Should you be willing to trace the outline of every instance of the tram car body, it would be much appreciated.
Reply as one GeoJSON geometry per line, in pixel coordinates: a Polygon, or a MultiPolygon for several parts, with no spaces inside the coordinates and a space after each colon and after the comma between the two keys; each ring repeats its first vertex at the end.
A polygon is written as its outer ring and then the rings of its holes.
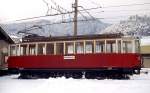
{"type": "Polygon", "coordinates": [[[23,39],[23,42],[21,43],[10,45],[8,63],[8,69],[12,71],[15,70],[19,71],[22,75],[34,73],[39,74],[49,73],[49,76],[54,76],[52,77],[58,76],[65,75],[63,76],[69,77],[74,76],[72,77],[81,78],[85,73],[87,78],[92,76],[98,73],[99,75],[105,72],[109,72],[114,73],[114,72],[131,74],[135,72],[136,70],[139,71],[141,67],[141,60],[139,52],[139,42],[138,38],[132,37],[126,37],[119,34],[107,34],[105,35],[88,35],[72,36],[50,37],[45,38],[41,37],[30,38],[23,39]]]}

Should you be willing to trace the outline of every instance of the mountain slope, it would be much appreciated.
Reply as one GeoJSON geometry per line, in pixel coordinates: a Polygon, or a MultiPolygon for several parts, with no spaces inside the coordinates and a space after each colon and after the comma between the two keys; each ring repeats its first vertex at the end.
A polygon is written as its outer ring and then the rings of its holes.
{"type": "Polygon", "coordinates": [[[124,21],[122,21],[118,24],[115,24],[108,27],[104,30],[100,32],[101,34],[104,33],[122,33],[126,35],[130,35],[143,36],[150,36],[150,17],[144,16],[141,17],[136,15],[137,16],[131,16],[128,20],[124,21]]]}
{"type": "MultiPolygon", "coordinates": [[[[38,20],[36,21],[27,22],[21,23],[5,24],[4,23],[3,28],[11,35],[18,35],[17,33],[18,31],[22,31],[26,29],[26,32],[29,28],[30,29],[35,26],[36,26],[45,25],[43,26],[42,27],[42,29],[35,29],[34,31],[34,29],[30,31],[30,33],[34,33],[42,36],[58,36],[69,35],[73,35],[73,23],[58,24],[52,25],[46,25],[47,24],[51,24],[52,22],[48,20],[38,20]]],[[[87,34],[97,34],[101,31],[105,29],[105,28],[110,25],[105,23],[104,23],[98,20],[94,20],[92,21],[88,21],[78,22],[78,35],[87,34]]]]}

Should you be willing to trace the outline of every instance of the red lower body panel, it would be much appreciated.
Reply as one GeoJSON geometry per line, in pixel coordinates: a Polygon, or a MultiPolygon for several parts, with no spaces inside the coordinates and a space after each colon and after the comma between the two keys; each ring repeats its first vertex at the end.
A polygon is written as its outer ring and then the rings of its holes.
{"type": "Polygon", "coordinates": [[[31,56],[33,55],[25,56],[10,56],[8,60],[8,68],[14,68],[21,69],[19,68],[28,69],[94,69],[111,68],[140,68],[141,65],[140,60],[140,55],[138,54],[134,54],[130,53],[126,54],[110,53],[111,54],[106,53],[102,54],[103,53],[99,53],[97,54],[84,54],[66,55],[43,55],[31,56]]]}

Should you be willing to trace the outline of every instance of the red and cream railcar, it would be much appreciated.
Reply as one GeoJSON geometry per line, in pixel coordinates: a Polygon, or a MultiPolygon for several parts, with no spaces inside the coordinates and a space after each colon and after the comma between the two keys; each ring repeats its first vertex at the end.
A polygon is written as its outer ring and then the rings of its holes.
{"type": "MultiPolygon", "coordinates": [[[[108,34],[104,35],[87,35],[73,36],[53,37],[45,38],[41,37],[29,38],[24,39],[22,43],[14,44],[10,46],[10,52],[8,60],[8,68],[11,70],[19,70],[23,73],[27,73],[28,72],[32,73],[36,72],[43,73],[45,72],[50,73],[54,72],[56,73],[52,76],[55,76],[64,75],[64,73],[71,73],[75,72],[75,76],[73,77],[81,77],[85,72],[86,76],[86,77],[90,76],[92,72],[110,71],[114,71],[124,73],[133,72],[137,69],[139,71],[141,67],[141,63],[139,51],[139,41],[137,38],[133,37],[126,37],[119,34],[108,34]]],[[[70,75],[68,77],[73,75],[68,74],[70,75]]]]}

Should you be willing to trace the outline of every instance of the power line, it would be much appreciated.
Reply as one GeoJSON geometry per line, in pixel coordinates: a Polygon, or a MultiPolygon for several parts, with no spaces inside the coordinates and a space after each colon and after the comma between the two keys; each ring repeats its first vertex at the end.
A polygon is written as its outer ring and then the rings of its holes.
{"type": "Polygon", "coordinates": [[[35,31],[36,29],[36,32],[38,28],[39,29],[43,30],[44,33],[44,30],[42,26],[37,25],[33,25],[33,26],[26,28],[26,27],[25,25],[25,29],[18,31],[17,34],[21,34],[21,33],[25,35],[28,34],[34,34],[29,32],[31,31],[35,31]]]}
{"type": "MultiPolygon", "coordinates": [[[[70,12],[68,10],[59,5],[53,0],[50,1],[59,9],[57,11],[61,12],[59,13],[64,13],[61,11],[64,10],[66,12],[70,12]],[[62,10],[61,10],[61,9],[62,9],[62,10]]],[[[71,17],[70,13],[67,14],[69,14],[69,18],[71,18],[71,17]]],[[[55,10],[56,10],[56,9],[55,8],[55,10]]],[[[63,15],[62,14],[62,16],[63,16],[63,15]]]]}
{"type": "Polygon", "coordinates": [[[62,15],[66,14],[70,14],[74,13],[74,11],[70,11],[70,12],[59,13],[47,15],[34,17],[27,18],[15,20],[16,21],[20,21],[33,19],[45,17],[54,16],[62,15]]]}
{"type": "MultiPolygon", "coordinates": [[[[97,20],[96,19],[94,16],[90,14],[91,13],[86,10],[85,9],[83,6],[79,6],[84,10],[85,10],[85,11],[93,20],[97,20]]],[[[97,21],[101,23],[99,20],[97,21]]]]}
{"type": "Polygon", "coordinates": [[[97,6],[101,6],[101,5],[95,2],[95,0],[94,1],[90,0],[91,3],[97,6]]]}
{"type": "Polygon", "coordinates": [[[43,1],[46,5],[47,6],[47,10],[46,15],[48,15],[50,9],[49,6],[48,2],[47,2],[44,0],[43,1]]]}
{"type": "MultiPolygon", "coordinates": [[[[145,5],[149,5],[150,3],[144,3],[140,4],[134,4],[122,5],[114,6],[100,7],[91,8],[80,10],[77,11],[86,11],[84,10],[88,11],[93,10],[106,8],[117,7],[128,6],[132,6],[145,5]]],[[[53,14],[42,16],[33,17],[21,19],[15,20],[16,21],[20,21],[34,19],[39,18],[52,16],[56,16],[60,15],[71,14],[75,12],[73,11],[69,11],[67,12],[59,13],[53,14]]]]}
{"type": "MultiPolygon", "coordinates": [[[[131,11],[150,11],[150,9],[138,9],[136,10],[105,10],[102,12],[118,12],[131,11]]],[[[101,12],[93,12],[96,13],[103,13],[101,12]]]]}
{"type": "Polygon", "coordinates": [[[65,11],[66,13],[68,10],[64,8],[59,5],[53,0],[50,1],[60,10],[61,9],[65,11]]]}
{"type": "Polygon", "coordinates": [[[87,20],[88,23],[92,24],[93,23],[89,22],[87,16],[86,16],[83,14],[81,13],[83,12],[78,11],[81,15],[82,16],[83,16],[84,19],[87,20]]]}
{"type": "MultiPolygon", "coordinates": [[[[92,19],[87,19],[77,20],[79,22],[94,21],[97,19],[97,20],[102,19],[100,20],[105,19],[117,19],[119,17],[125,17],[123,16],[117,16],[115,17],[110,17],[96,18],[95,16],[95,19],[91,18],[92,19]]],[[[69,20],[71,21],[63,21],[51,23],[50,24],[38,25],[41,26],[52,25],[59,24],[72,23],[76,21],[72,20],[69,20]]],[[[128,16],[128,17],[133,15],[127,15],[126,14],[126,18],[128,16]]],[[[73,18],[72,17],[72,19],[73,19],[73,18]]]]}
{"type": "MultiPolygon", "coordinates": [[[[71,23],[76,22],[73,20],[69,21],[64,21],[56,22],[48,24],[40,25],[38,26],[42,26],[53,25],[58,24],[71,23]]],[[[80,20],[76,20],[79,22],[92,21],[94,21],[94,19],[90,19],[84,20],[86,19],[82,20],[84,19],[80,20]]],[[[98,19],[104,19],[102,18],[95,18],[98,19]]]]}
{"type": "MultiPolygon", "coordinates": [[[[133,4],[121,5],[112,6],[100,7],[102,6],[98,7],[91,8],[85,9],[86,10],[94,10],[98,9],[102,8],[100,9],[106,8],[119,7],[132,6],[138,6],[145,5],[149,5],[150,3],[143,3],[141,4],[133,4]]],[[[80,11],[84,11],[84,10],[80,10],[80,11]]]]}
{"type": "Polygon", "coordinates": [[[83,6],[79,6],[84,10],[85,10],[85,11],[89,16],[95,20],[95,17],[94,17],[86,10],[85,9],[83,6]]]}
{"type": "MultiPolygon", "coordinates": [[[[56,9],[54,9],[61,13],[63,13],[63,11],[67,12],[69,11],[58,4],[53,0],[50,1],[56,6],[56,9]]],[[[65,14],[63,15],[62,16],[62,22],[66,21],[65,20],[65,16],[66,18],[65,14]]],[[[69,18],[71,18],[71,15],[69,13],[69,18]]],[[[64,30],[66,30],[65,24],[64,26],[64,30]]]]}
{"type": "Polygon", "coordinates": [[[84,17],[84,13],[83,15],[80,11],[78,11],[81,16],[85,19],[88,20],[88,19],[85,15],[84,17]]]}

